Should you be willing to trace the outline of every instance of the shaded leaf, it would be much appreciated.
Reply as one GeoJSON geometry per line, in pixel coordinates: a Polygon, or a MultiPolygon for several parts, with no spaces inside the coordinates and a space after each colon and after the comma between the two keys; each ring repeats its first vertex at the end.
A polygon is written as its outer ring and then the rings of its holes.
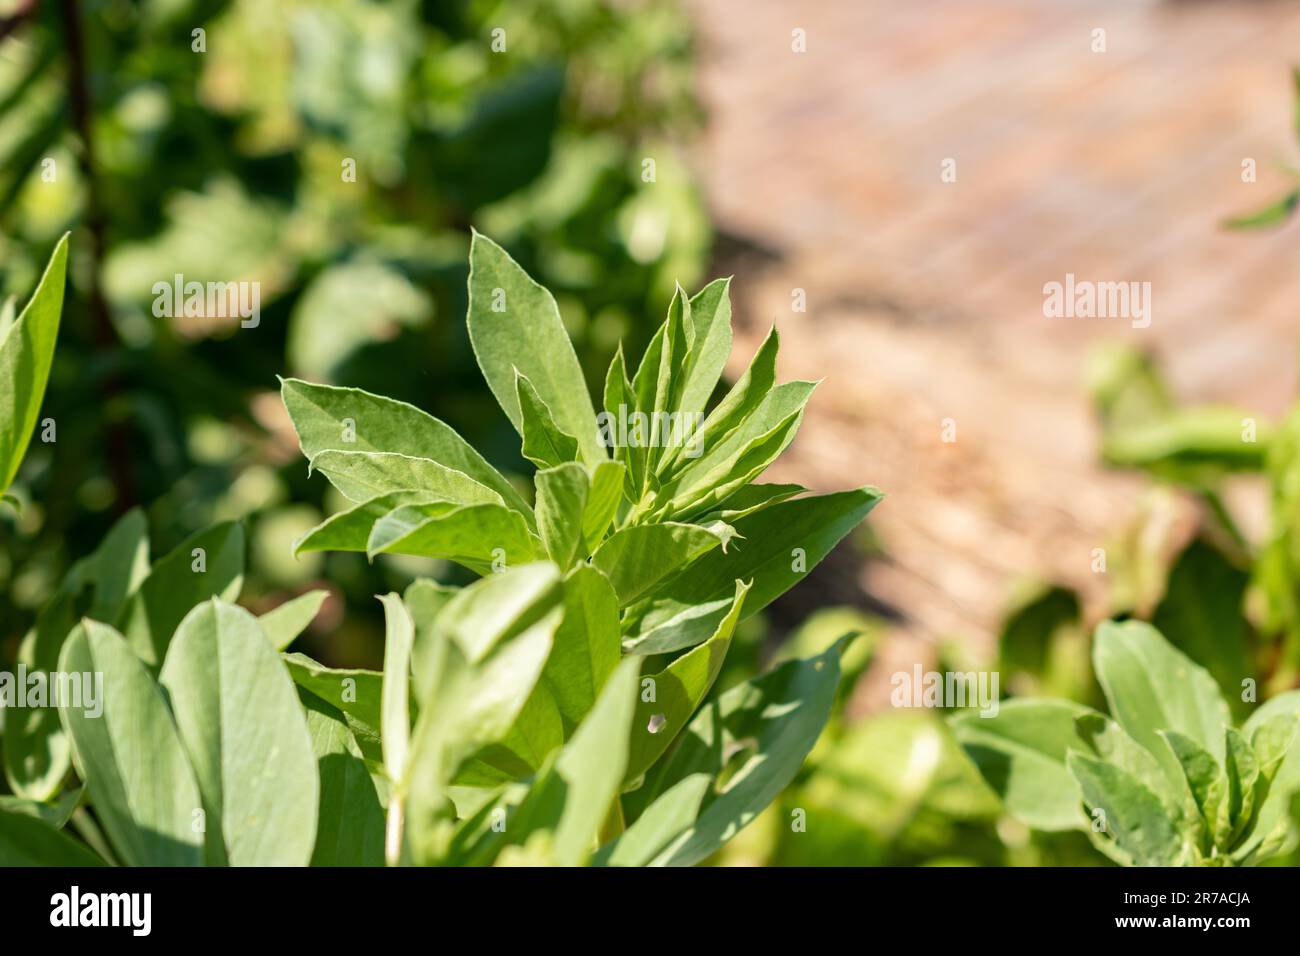
{"type": "Polygon", "coordinates": [[[193,825],[202,806],[198,785],[162,693],[125,639],[110,627],[88,620],[76,629],[64,645],[59,669],[66,673],[103,673],[103,714],[90,717],[84,708],[62,702],[60,716],[74,743],[78,761],[99,820],[122,861],[130,865],[193,866],[203,865],[203,838],[193,825]]]}
{"type": "Polygon", "coordinates": [[[630,646],[653,635],[660,649],[687,647],[707,637],[729,604],[736,579],[750,581],[752,586],[746,600],[744,615],[753,615],[799,581],[814,568],[846,534],[856,527],[881,498],[880,491],[867,487],[852,491],[787,500],[737,520],[733,527],[739,538],[726,552],[713,549],[657,589],[651,597],[630,609],[623,631],[630,646]]]}
{"type": "Polygon", "coordinates": [[[336,669],[325,667],[305,655],[294,653],[283,655],[283,660],[294,683],[321,698],[370,730],[372,736],[377,736],[381,726],[381,708],[383,675],[379,672],[359,669],[336,669]]]}
{"type": "Polygon", "coordinates": [[[1229,562],[1224,554],[1207,541],[1197,537],[1183,550],[1170,571],[1165,595],[1152,618],[1153,625],[1172,645],[1206,668],[1219,686],[1234,686],[1255,673],[1250,661],[1248,626],[1243,607],[1249,575],[1229,562]]]}
{"type": "MultiPolygon", "coordinates": [[[[41,801],[50,800],[58,791],[70,767],[70,745],[62,727],[57,706],[31,707],[5,709],[3,716],[3,753],[5,776],[14,793],[32,800],[41,801]]],[[[50,674],[57,672],[59,659],[65,640],[76,625],[72,597],[64,592],[55,596],[40,612],[34,626],[21,645],[18,660],[32,672],[38,671],[50,674]]],[[[18,680],[17,674],[9,679],[18,680]]]]}
{"type": "Polygon", "coordinates": [[[523,843],[533,833],[541,829],[553,833],[552,851],[554,862],[563,866],[580,865],[595,848],[598,832],[617,797],[627,759],[627,742],[636,699],[637,664],[626,660],[612,673],[595,705],[548,771],[541,773],[507,825],[511,843],[523,843]]]}
{"type": "Polygon", "coordinates": [[[737,580],[733,602],[711,637],[671,663],[663,670],[642,679],[642,693],[638,700],[628,759],[627,782],[635,781],[655,763],[686,725],[712,687],[725,658],[749,588],[737,580]],[[647,700],[648,687],[653,688],[653,700],[647,700]]]}
{"type": "Polygon", "coordinates": [[[229,602],[236,599],[242,586],[244,570],[244,536],[242,527],[236,522],[225,522],[213,526],[188,538],[156,563],[137,591],[129,598],[118,617],[116,626],[145,664],[155,670],[161,665],[174,632],[190,609],[212,596],[229,602]]]}
{"type": "Polygon", "coordinates": [[[648,774],[644,786],[628,796],[642,811],[659,795],[687,777],[703,772],[715,778],[727,770],[727,780],[709,801],[693,826],[681,833],[657,855],[652,865],[690,866],[703,860],[750,823],[791,782],[819,737],[829,715],[835,697],[840,673],[838,664],[845,641],[840,641],[817,657],[788,662],[766,674],[728,690],[704,707],[688,726],[677,747],[648,774]]]}
{"type": "Polygon", "coordinates": [[[1000,795],[1009,813],[1033,829],[1055,831],[1084,828],[1086,821],[1080,809],[1080,790],[1066,766],[1067,751],[1087,752],[1089,745],[1076,731],[1076,719],[1096,713],[1084,706],[1061,700],[1018,699],[1001,702],[997,715],[983,718],[974,713],[957,713],[948,719],[955,735],[992,789],[1000,795]]]}
{"type": "Polygon", "coordinates": [[[311,866],[378,866],[383,864],[384,812],[376,786],[343,713],[301,687],[299,693],[317,762],[320,790],[316,839],[311,859],[311,866]]]}
{"type": "Polygon", "coordinates": [[[0,808],[0,867],[98,867],[107,864],[83,844],[38,818],[0,808]]]}
{"type": "Polygon", "coordinates": [[[658,524],[630,526],[617,531],[603,542],[592,555],[591,563],[606,574],[619,597],[620,605],[626,605],[655,588],[663,580],[677,574],[681,569],[720,544],[719,537],[706,529],[694,525],[667,522],[658,524]]]}

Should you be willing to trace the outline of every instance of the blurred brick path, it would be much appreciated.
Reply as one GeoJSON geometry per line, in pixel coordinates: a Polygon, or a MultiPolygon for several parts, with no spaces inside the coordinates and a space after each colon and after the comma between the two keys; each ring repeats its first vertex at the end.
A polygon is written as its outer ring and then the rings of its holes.
{"type": "Polygon", "coordinates": [[[849,0],[793,4],[779,0],[693,0],[701,31],[702,89],[711,123],[698,159],[719,229],[755,248],[725,256],[721,266],[737,273],[738,316],[749,325],[737,348],[738,369],[772,320],[783,330],[783,377],[825,378],[783,476],[823,489],[873,482],[889,494],[871,520],[888,552],[866,572],[869,592],[905,613],[902,631],[920,640],[963,634],[987,649],[1013,584],[1031,574],[1097,591],[1089,555],[1133,513],[1143,482],[1099,469],[1082,374],[1090,343],[1121,335],[1157,352],[1179,395],[1190,400],[1225,399],[1278,415],[1296,393],[1300,228],[1229,234],[1218,226],[1223,217],[1262,206],[1287,185],[1279,165],[1298,162],[1289,65],[1300,60],[1300,2],[1083,2],[1079,0],[849,0]],[[1152,282],[1153,323],[1141,331],[1118,319],[1046,319],[1042,286],[1071,272],[1081,279],[1152,282]],[[807,290],[807,314],[791,313],[791,288],[807,290]],[[1258,163],[1258,183],[1240,182],[1245,157],[1258,163]],[[944,418],[957,421],[957,443],[939,440],[944,418]],[[791,52],[793,28],[806,30],[807,53],[791,52]],[[956,159],[957,182],[941,182],[941,162],[956,159]],[[1106,53],[1091,52],[1093,28],[1106,30],[1106,53]]]}

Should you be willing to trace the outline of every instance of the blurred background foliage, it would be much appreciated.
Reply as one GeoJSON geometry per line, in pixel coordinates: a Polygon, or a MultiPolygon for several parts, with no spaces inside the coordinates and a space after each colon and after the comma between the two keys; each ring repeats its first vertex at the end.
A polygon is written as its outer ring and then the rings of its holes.
{"type": "Polygon", "coordinates": [[[248,604],[270,606],[327,578],[337,597],[317,625],[330,641],[314,650],[337,665],[377,663],[379,614],[372,596],[434,569],[407,560],[367,563],[357,555],[291,557],[290,541],[334,508],[323,477],[308,478],[276,396],[279,373],[356,386],[407,400],[446,420],[507,471],[525,472],[513,433],[489,396],[471,354],[464,323],[469,230],[474,226],[501,242],[557,299],[593,383],[620,339],[634,356],[664,314],[676,280],[695,288],[706,274],[710,229],[682,152],[702,119],[692,91],[690,26],[673,0],[394,0],[0,0],[0,299],[26,299],[58,235],[73,229],[71,290],[44,413],[57,422],[57,442],[34,445],[15,489],[24,508],[0,516],[0,637],[14,643],[72,559],[91,550],[114,518],[136,503],[148,507],[156,554],[216,519],[243,518],[250,533],[248,604]],[[260,325],[241,329],[236,319],[155,318],[153,286],[180,273],[186,281],[254,281],[260,284],[260,325]]]}
{"type": "MultiPolygon", "coordinates": [[[[417,560],[336,553],[292,559],[291,540],[340,506],[322,477],[309,478],[277,394],[278,373],[356,386],[409,401],[449,422],[509,474],[530,471],[475,366],[463,325],[470,227],[496,238],[555,295],[593,385],[620,340],[634,357],[663,316],[675,282],[697,289],[710,274],[711,230],[684,154],[703,117],[693,95],[691,28],[675,0],[42,0],[0,0],[0,301],[27,298],[58,236],[72,229],[71,285],[44,413],[58,424],[55,444],[34,443],[14,490],[22,509],[0,509],[0,660],[12,659],[18,640],[72,561],[93,551],[114,518],[138,503],[148,510],[155,556],[217,519],[242,518],[250,539],[244,602],[259,612],[315,586],[334,594],[301,649],[332,666],[376,666],[382,625],[374,594],[403,587],[415,574],[455,575],[417,560]],[[261,324],[155,317],[153,287],[180,274],[187,280],[259,282],[261,324]]],[[[1241,673],[1255,673],[1263,691],[1294,685],[1300,669],[1299,411],[1277,426],[1235,408],[1180,408],[1148,358],[1120,349],[1098,356],[1092,385],[1106,463],[1149,473],[1153,485],[1137,518],[1106,543],[1107,607],[1084,609],[1080,595],[1049,582],[1030,585],[1011,602],[994,663],[967,661],[961,634],[936,652],[938,670],[999,669],[1003,695],[1047,695],[1100,703],[1089,662],[1090,625],[1109,615],[1148,618],[1231,691],[1241,673]],[[1224,503],[1223,484],[1245,473],[1270,485],[1269,533],[1252,549],[1224,503]],[[1194,497],[1203,518],[1188,541],[1175,541],[1172,497],[1194,497]],[[1243,419],[1256,421],[1256,440],[1242,441],[1243,419]]],[[[1104,863],[1082,834],[1038,835],[1011,821],[948,729],[942,711],[894,710],[854,688],[897,665],[877,655],[887,623],[847,606],[812,612],[796,590],[793,604],[742,626],[717,687],[728,688],[782,657],[811,655],[855,629],[836,714],[795,784],[713,862],[847,865],[1104,863]]],[[[1272,222],[1295,208],[1286,196],[1272,222]]]]}

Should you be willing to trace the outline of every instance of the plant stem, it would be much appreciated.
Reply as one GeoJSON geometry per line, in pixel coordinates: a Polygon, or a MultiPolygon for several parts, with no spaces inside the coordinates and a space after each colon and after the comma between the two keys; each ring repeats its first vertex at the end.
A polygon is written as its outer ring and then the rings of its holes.
{"type": "Polygon", "coordinates": [[[625,830],[626,826],[621,804],[621,798],[616,797],[605,820],[600,829],[599,838],[602,844],[606,843],[622,834],[625,830]]]}
{"type": "Polygon", "coordinates": [[[393,792],[390,796],[387,818],[385,838],[385,861],[388,866],[396,866],[400,859],[400,855],[404,822],[403,801],[399,794],[393,792]]]}
{"type": "MultiPolygon", "coordinates": [[[[114,347],[117,338],[102,283],[102,265],[105,248],[106,225],[100,201],[96,171],[92,105],[88,80],[87,59],[78,0],[62,0],[62,17],[68,66],[68,96],[73,123],[81,143],[79,163],[86,191],[85,223],[90,239],[89,297],[96,345],[106,351],[114,347]]],[[[107,436],[107,452],[109,471],[115,489],[114,512],[120,516],[136,504],[128,432],[121,421],[109,420],[107,436]]],[[[102,389],[105,408],[111,411],[115,399],[122,390],[118,375],[110,370],[103,380],[102,389]]]]}

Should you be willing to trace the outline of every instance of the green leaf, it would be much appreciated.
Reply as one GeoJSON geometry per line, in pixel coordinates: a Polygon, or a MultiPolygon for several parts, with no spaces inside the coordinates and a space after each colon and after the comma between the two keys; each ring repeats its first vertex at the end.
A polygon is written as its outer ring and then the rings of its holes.
{"type": "Polygon", "coordinates": [[[689,300],[679,284],[670,303],[667,318],[647,347],[632,383],[638,411],[646,415],[650,431],[644,441],[647,474],[658,473],[661,460],[668,454],[669,435],[663,433],[673,420],[660,412],[675,415],[684,381],[682,372],[688,363],[693,344],[694,327],[691,318],[689,300]]]}
{"type": "Polygon", "coordinates": [[[299,693],[317,762],[320,786],[316,840],[311,859],[311,866],[382,866],[385,815],[376,786],[343,713],[301,687],[299,693]]]}
{"type": "Polygon", "coordinates": [[[617,513],[622,497],[626,468],[620,461],[606,461],[596,465],[590,476],[590,485],[581,523],[584,544],[588,555],[597,548],[617,513]]]}
{"type": "Polygon", "coordinates": [[[87,620],[75,630],[64,645],[58,669],[66,674],[103,674],[102,716],[92,716],[76,701],[60,703],[60,716],[74,743],[78,761],[99,820],[123,862],[132,865],[174,866],[203,864],[203,838],[193,825],[202,806],[199,788],[162,693],[125,639],[109,626],[87,620]]]}
{"type": "Polygon", "coordinates": [[[675,750],[652,770],[642,788],[628,795],[627,803],[644,808],[683,779],[702,772],[715,778],[727,771],[727,780],[690,828],[677,835],[656,857],[652,865],[690,866],[704,859],[748,825],[791,782],[819,737],[830,714],[840,676],[839,662],[846,638],[816,657],[791,661],[766,674],[728,690],[704,707],[689,725],[675,750]]]}
{"type": "Polygon", "coordinates": [[[627,830],[616,839],[602,847],[592,860],[592,865],[601,866],[634,867],[647,866],[674,839],[694,825],[712,788],[713,779],[708,773],[697,773],[685,777],[674,784],[654,801],[627,830]]]}
{"type": "Polygon", "coordinates": [[[551,411],[560,430],[576,439],[584,461],[591,466],[607,457],[597,437],[595,415],[582,371],[551,293],[535,282],[493,241],[474,231],[470,251],[468,326],[470,339],[480,367],[496,399],[520,435],[524,438],[523,417],[515,385],[516,370],[527,377],[551,411]]]}
{"type": "Polygon", "coordinates": [[[1182,815],[1183,790],[1171,784],[1157,759],[1128,735],[1117,723],[1106,716],[1095,712],[1087,712],[1076,718],[1076,731],[1080,740],[1088,747],[1087,756],[1092,756],[1118,767],[1128,773],[1159,797],[1173,819],[1182,815]]]}
{"type": "Polygon", "coordinates": [[[386,624],[383,681],[381,692],[381,733],[385,769],[391,781],[397,783],[403,780],[410,747],[410,664],[414,633],[414,625],[401,597],[393,592],[379,597],[384,606],[386,624]]]}
{"type": "Polygon", "coordinates": [[[1244,726],[1243,733],[1249,740],[1259,759],[1262,779],[1268,784],[1260,783],[1261,791],[1256,797],[1255,818],[1249,836],[1236,852],[1245,855],[1260,851],[1265,840],[1278,828],[1289,828],[1290,807],[1294,794],[1300,790],[1300,748],[1296,730],[1300,714],[1300,689],[1279,695],[1261,705],[1244,726]]]}
{"type": "Polygon", "coordinates": [[[329,595],[328,591],[318,589],[307,592],[282,604],[259,617],[258,622],[275,650],[283,651],[308,627],[329,595]]]}
{"type": "MultiPolygon", "coordinates": [[[[70,746],[62,727],[57,706],[15,708],[3,711],[3,752],[5,776],[14,793],[32,800],[43,801],[51,799],[59,790],[70,766],[70,746]]],[[[34,627],[25,638],[20,648],[18,662],[25,665],[29,672],[57,673],[59,659],[65,640],[76,625],[72,596],[62,593],[55,596],[39,613],[34,627]]],[[[10,679],[19,680],[18,674],[10,679]]]]}
{"type": "Polygon", "coordinates": [[[719,545],[720,537],[705,528],[681,523],[666,522],[659,524],[631,526],[615,532],[596,549],[591,558],[591,563],[606,574],[619,597],[620,605],[625,606],[654,589],[661,581],[678,573],[685,566],[719,545]]]}
{"type": "Polygon", "coordinates": [[[517,513],[498,505],[473,505],[447,509],[445,504],[415,505],[397,507],[374,524],[366,548],[368,556],[387,553],[443,558],[459,563],[483,575],[502,561],[510,567],[527,563],[543,556],[542,544],[530,532],[526,523],[517,513]]]}
{"type": "Polygon", "coordinates": [[[190,609],[210,597],[217,597],[225,601],[234,601],[242,588],[244,568],[244,533],[237,522],[225,522],[213,526],[188,538],[156,563],[145,580],[123,607],[116,622],[117,627],[146,665],[156,671],[163,661],[173,634],[190,609]]]}
{"type": "Polygon", "coordinates": [[[409,766],[404,858],[421,864],[446,859],[455,827],[449,787],[459,768],[476,752],[500,742],[515,725],[539,680],[563,612],[559,606],[563,596],[557,569],[547,562],[514,568],[487,577],[460,591],[439,613],[415,683],[421,710],[413,736],[409,766]]]}
{"type": "Polygon", "coordinates": [[[428,578],[420,578],[409,585],[403,595],[403,601],[407,608],[415,627],[411,659],[412,683],[419,686],[419,675],[429,673],[438,652],[438,638],[436,626],[439,615],[461,589],[441,584],[428,578]]]}
{"type": "Polygon", "coordinates": [[[710,512],[699,519],[701,524],[708,524],[714,521],[722,521],[729,524],[772,505],[791,499],[808,491],[803,486],[795,484],[772,484],[752,483],[738,489],[720,503],[718,510],[710,512]]]}
{"type": "Polygon", "coordinates": [[[105,862],[85,846],[65,833],[32,816],[0,809],[0,867],[101,867],[105,862]]]}
{"type": "Polygon", "coordinates": [[[1120,624],[1105,622],[1098,627],[1093,644],[1094,668],[1114,718],[1127,733],[1159,759],[1172,782],[1183,777],[1180,765],[1158,734],[1162,730],[1174,730],[1191,738],[1211,753],[1217,763],[1223,761],[1223,728],[1231,723],[1228,708],[1211,676],[1162,638],[1156,630],[1144,622],[1130,621],[1120,624]]]}
{"type": "MultiPolygon", "coordinates": [[[[440,618],[442,628],[471,664],[480,663],[499,645],[517,636],[561,603],[563,596],[559,571],[552,565],[541,562],[512,568],[477,582],[462,590],[449,601],[440,618]]],[[[421,699],[422,704],[430,701],[427,693],[421,699]]]]}
{"type": "Polygon", "coordinates": [[[1079,599],[1073,591],[1058,586],[1041,590],[1004,619],[998,642],[1001,669],[1013,673],[1025,673],[1036,676],[1044,674],[1048,665],[1052,643],[1062,628],[1070,627],[1078,623],[1080,614],[1079,599]]]}
{"type": "MultiPolygon", "coordinates": [[[[586,470],[580,464],[569,462],[559,466],[540,471],[536,475],[536,514],[540,536],[549,557],[562,569],[566,569],[587,555],[583,535],[583,518],[587,505],[591,487],[586,470]]],[[[616,468],[618,464],[606,462],[616,468]]]]}
{"type": "Polygon", "coordinates": [[[428,459],[411,457],[395,453],[371,452],[349,452],[325,450],[310,460],[310,468],[325,474],[338,490],[352,501],[363,502],[396,491],[424,491],[423,500],[438,500],[466,504],[504,504],[502,496],[487,486],[465,474],[428,459]]]}
{"type": "Polygon", "coordinates": [[[1222,766],[1210,753],[1195,740],[1177,731],[1170,730],[1161,733],[1178,762],[1190,793],[1202,820],[1205,831],[1215,843],[1229,815],[1227,804],[1229,783],[1222,766]]]}
{"type": "Polygon", "coordinates": [[[657,589],[651,597],[629,610],[624,628],[629,648],[652,639],[659,651],[690,646],[707,637],[729,605],[736,579],[751,581],[752,587],[745,604],[745,616],[753,615],[798,582],[821,561],[842,538],[855,528],[882,497],[878,490],[866,487],[852,491],[794,499],[776,504],[737,520],[734,526],[740,540],[727,551],[712,550],[657,589]]]}
{"type": "Polygon", "coordinates": [[[1300,714],[1282,710],[1264,717],[1249,733],[1250,746],[1258,758],[1260,778],[1274,781],[1300,735],[1300,714]]]}
{"type": "Polygon", "coordinates": [[[1225,732],[1225,766],[1228,788],[1226,806],[1226,818],[1231,827],[1230,832],[1224,834],[1221,846],[1226,849],[1235,838],[1244,831],[1253,814],[1256,788],[1261,776],[1260,763],[1250,745],[1236,729],[1228,727],[1225,732]]]}
{"type": "MultiPolygon", "coordinates": [[[[617,606],[610,587],[601,574],[586,565],[576,567],[564,589],[564,618],[554,630],[554,641],[546,665],[507,734],[481,750],[471,764],[456,777],[456,783],[492,786],[534,773],[563,742],[591,704],[584,699],[595,679],[601,683],[617,661],[617,606]],[[609,627],[614,628],[614,662],[606,663],[609,627]]],[[[511,597],[526,602],[512,610],[507,620],[529,620],[556,607],[554,568],[538,563],[513,585],[511,597]]],[[[501,602],[506,595],[495,574],[492,585],[471,599],[478,606],[477,623],[458,625],[464,633],[499,633],[517,624],[490,623],[479,615],[490,609],[486,601],[501,602]]],[[[456,606],[447,617],[449,627],[463,611],[456,606]]]]}
{"type": "Polygon", "coordinates": [[[578,565],[564,579],[563,616],[555,632],[552,647],[541,676],[510,732],[500,745],[480,755],[481,765],[473,779],[480,784],[493,784],[528,775],[543,765],[546,758],[567,739],[593,706],[602,687],[619,661],[617,601],[611,586],[602,573],[587,565],[578,565]]]}
{"type": "Polygon", "coordinates": [[[957,713],[948,719],[954,733],[993,790],[1001,797],[1009,813],[1035,830],[1056,831],[1085,828],[1086,822],[1080,810],[1080,790],[1066,766],[1067,751],[1087,752],[1090,745],[1076,733],[1076,719],[1096,713],[1088,708],[1065,700],[1018,699],[1001,702],[997,715],[983,718],[974,713],[957,713]]]}
{"type": "Polygon", "coordinates": [[[81,803],[84,791],[83,786],[64,791],[51,803],[40,802],[12,795],[0,795],[0,810],[35,817],[54,829],[61,829],[66,826],[73,813],[81,803]]]}
{"type": "Polygon", "coordinates": [[[0,493],[5,492],[12,483],[24,456],[37,421],[53,358],[64,296],[68,238],[65,234],[59,241],[33,295],[16,320],[0,337],[0,380],[6,384],[0,391],[0,493]]]}
{"type": "MultiPolygon", "coordinates": [[[[372,530],[376,522],[399,507],[409,504],[436,504],[427,493],[416,491],[397,491],[375,497],[359,504],[348,510],[337,513],[304,534],[294,545],[295,556],[304,553],[333,550],[364,552],[372,530]]],[[[450,510],[452,506],[450,502],[442,502],[443,510],[450,510]]]]}
{"type": "Polygon", "coordinates": [[[197,606],[183,620],[168,651],[159,681],[169,697],[178,730],[196,776],[207,812],[209,862],[239,866],[306,866],[315,844],[319,783],[314,750],[293,683],[255,617],[242,608],[214,599],[197,606]]]}
{"type": "Polygon", "coordinates": [[[703,413],[719,380],[732,347],[731,306],[729,295],[730,277],[715,280],[690,299],[689,315],[693,329],[693,346],[684,372],[679,409],[683,414],[703,413]]]}
{"type": "MultiPolygon", "coordinates": [[[[74,601],[84,589],[91,588],[91,605],[85,616],[105,623],[117,617],[123,604],[149,573],[148,530],[142,510],[133,509],[116,521],[95,550],[72,566],[55,596],[36,616],[36,626],[25,636],[18,650],[18,658],[29,670],[56,671],[64,641],[75,625],[74,601]]],[[[51,800],[68,771],[71,752],[55,706],[15,710],[4,723],[4,774],[14,792],[33,800],[51,800]]]]}
{"type": "Polygon", "coordinates": [[[402,807],[406,786],[405,776],[410,752],[411,722],[410,693],[411,656],[414,639],[414,624],[399,594],[390,593],[379,598],[384,606],[386,626],[383,681],[381,695],[381,738],[384,769],[390,783],[389,811],[386,822],[385,855],[387,863],[395,865],[400,861],[402,820],[402,807]]]}
{"type": "MultiPolygon", "coordinates": [[[[738,428],[753,416],[775,385],[775,366],[779,343],[779,336],[774,326],[760,346],[746,371],[712,412],[708,415],[700,429],[699,437],[700,448],[716,449],[738,428]]],[[[673,477],[677,471],[699,460],[678,456],[664,478],[673,477]]]]}
{"type": "Polygon", "coordinates": [[[620,342],[607,369],[602,392],[602,402],[605,419],[597,422],[602,438],[602,445],[621,459],[626,447],[613,440],[617,435],[613,426],[620,418],[636,409],[636,397],[628,373],[622,343],[620,342]]]}
{"type": "Polygon", "coordinates": [[[539,679],[509,731],[498,743],[489,746],[476,756],[476,766],[467,769],[457,777],[457,782],[493,786],[530,775],[544,765],[550,755],[565,742],[564,724],[551,688],[539,679]]]}
{"type": "Polygon", "coordinates": [[[296,429],[304,455],[310,460],[326,450],[346,452],[388,452],[432,460],[445,467],[462,473],[499,494],[509,508],[531,518],[531,510],[515,488],[448,425],[409,404],[370,394],[361,390],[312,384],[294,379],[282,380],[282,398],[296,429]]]}
{"type": "MultiPolygon", "coordinates": [[[[482,661],[464,662],[464,649],[459,643],[443,673],[428,717],[421,711],[424,734],[417,728],[418,745],[428,757],[429,763],[447,776],[428,774],[427,780],[447,784],[461,767],[473,755],[479,774],[502,766],[529,769],[546,755],[521,752],[519,735],[511,738],[527,711],[548,656],[562,612],[556,607],[518,634],[505,640],[482,661]]],[[[418,766],[412,766],[413,788],[423,773],[418,766]]],[[[551,741],[557,744],[562,737],[557,722],[551,741]]]]}
{"type": "Polygon", "coordinates": [[[722,666],[743,607],[749,586],[737,580],[732,605],[710,638],[675,660],[663,670],[642,680],[643,691],[638,700],[628,759],[627,782],[632,782],[645,773],[664,752],[690,720],[713,685],[722,666]],[[648,687],[653,687],[653,699],[647,701],[648,687]]]}
{"type": "Polygon", "coordinates": [[[1250,660],[1248,624],[1242,609],[1249,575],[1232,564],[1224,554],[1207,541],[1199,538],[1193,540],[1179,556],[1169,574],[1165,595],[1152,618],[1152,624],[1170,643],[1206,668],[1219,686],[1234,686],[1255,672],[1250,660]]]}
{"type": "Polygon", "coordinates": [[[556,423],[549,408],[527,377],[518,372],[516,378],[517,399],[521,411],[522,423],[522,455],[542,470],[570,462],[575,462],[578,457],[578,442],[573,436],[563,431],[556,423]]]}
{"type": "Polygon", "coordinates": [[[1086,805],[1105,812],[1105,832],[1113,838],[1116,847],[1138,866],[1170,866],[1186,860],[1187,851],[1182,838],[1158,797],[1127,772],[1111,764],[1077,753],[1070,753],[1067,760],[1069,770],[1077,782],[1086,805]]]}
{"type": "Polygon", "coordinates": [[[759,476],[788,447],[799,427],[805,406],[816,386],[813,382],[791,382],[773,388],[748,417],[727,436],[714,440],[706,433],[701,440],[702,455],[693,459],[686,457],[679,459],[673,478],[664,482],[657,494],[657,513],[683,519],[705,513],[759,476]]]}
{"type": "Polygon", "coordinates": [[[532,833],[542,830],[553,832],[552,854],[557,865],[580,866],[596,847],[597,835],[618,794],[628,757],[627,743],[636,700],[637,663],[629,660],[622,663],[611,675],[595,705],[548,771],[541,774],[506,826],[513,843],[522,844],[532,833]]]}
{"type": "Polygon", "coordinates": [[[335,669],[326,667],[304,655],[295,653],[282,655],[282,659],[294,683],[324,700],[369,730],[371,736],[378,736],[381,726],[383,676],[380,672],[358,669],[335,669]]]}
{"type": "Polygon", "coordinates": [[[626,421],[637,409],[637,399],[628,375],[621,342],[607,371],[603,393],[603,410],[597,421],[602,446],[610,449],[614,459],[625,465],[625,484],[627,497],[634,502],[640,499],[647,479],[648,448],[642,443],[628,441],[626,436],[621,434],[620,423],[626,421]]]}
{"type": "Polygon", "coordinates": [[[85,616],[108,624],[116,619],[128,597],[138,589],[149,573],[149,548],[147,522],[140,508],[132,508],[115,523],[91,555],[77,562],[65,578],[61,589],[70,594],[77,594],[82,588],[91,587],[93,592],[92,603],[85,616]]]}

